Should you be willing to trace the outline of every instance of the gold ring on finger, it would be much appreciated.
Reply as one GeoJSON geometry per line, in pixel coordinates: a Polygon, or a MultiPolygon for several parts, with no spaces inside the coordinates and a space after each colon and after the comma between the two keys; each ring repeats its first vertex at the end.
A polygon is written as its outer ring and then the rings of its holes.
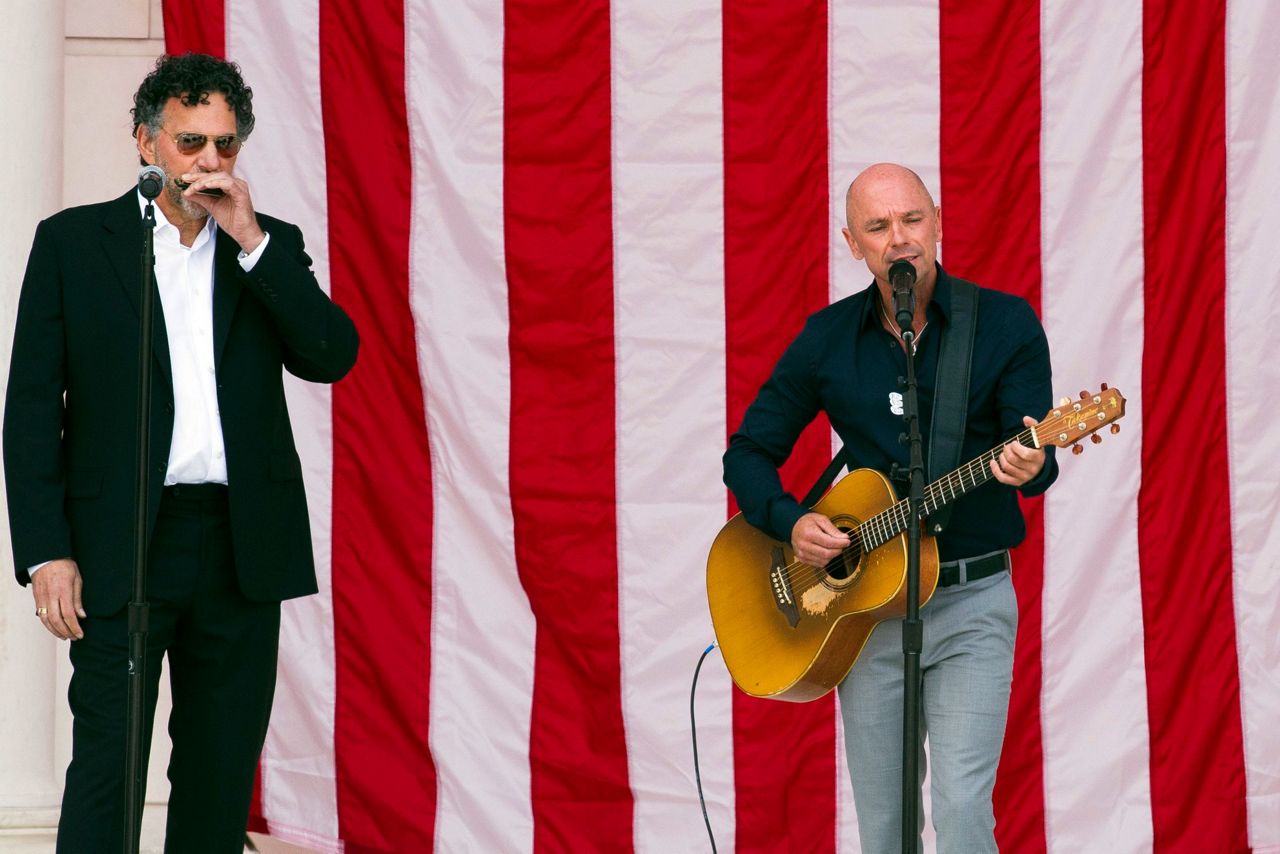
{"type": "Polygon", "coordinates": [[[36,610],[37,617],[44,617],[48,613],[48,609],[45,607],[38,607],[36,610]]]}

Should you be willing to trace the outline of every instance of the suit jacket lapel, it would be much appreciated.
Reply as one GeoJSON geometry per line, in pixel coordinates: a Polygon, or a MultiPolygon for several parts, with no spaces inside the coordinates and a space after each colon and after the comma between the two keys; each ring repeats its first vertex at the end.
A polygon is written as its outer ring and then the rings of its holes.
{"type": "Polygon", "coordinates": [[[220,228],[217,233],[214,267],[213,322],[215,366],[219,364],[224,350],[234,314],[243,286],[241,279],[242,271],[238,261],[239,245],[220,228]]]}
{"type": "MultiPolygon", "coordinates": [[[[135,313],[140,316],[141,310],[140,299],[141,291],[143,226],[136,191],[132,189],[110,204],[102,220],[103,232],[101,239],[103,249],[135,313]]],[[[158,292],[153,283],[153,336],[152,349],[163,376],[172,386],[172,372],[162,305],[158,292]]]]}

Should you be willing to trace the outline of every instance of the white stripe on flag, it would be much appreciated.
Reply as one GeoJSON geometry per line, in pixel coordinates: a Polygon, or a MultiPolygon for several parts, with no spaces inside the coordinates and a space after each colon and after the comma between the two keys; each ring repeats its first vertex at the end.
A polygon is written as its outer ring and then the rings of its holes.
{"type": "Polygon", "coordinates": [[[1280,211],[1275,196],[1280,174],[1280,63],[1275,50],[1280,41],[1280,16],[1269,0],[1233,0],[1227,3],[1227,270],[1226,307],[1228,422],[1235,607],[1246,773],[1249,841],[1254,851],[1280,851],[1280,702],[1280,691],[1276,690],[1280,661],[1276,615],[1280,613],[1280,535],[1280,492],[1275,455],[1280,445],[1280,432],[1275,417],[1276,395],[1280,388],[1280,362],[1275,359],[1273,344],[1280,293],[1280,211]]]}
{"type": "MultiPolygon", "coordinates": [[[[617,374],[619,593],[623,703],[631,787],[635,798],[634,840],[637,851],[666,851],[674,838],[693,846],[707,834],[696,806],[687,717],[689,681],[699,654],[714,637],[703,595],[706,548],[726,516],[719,461],[726,435],[725,412],[721,11],[717,0],[617,0],[612,4],[614,137],[614,249],[617,374]]],[[[697,701],[702,779],[712,825],[719,841],[734,839],[734,790],[729,677],[714,655],[701,672],[697,701]]]]}
{"type": "Polygon", "coordinates": [[[510,370],[508,356],[508,311],[503,239],[503,6],[491,3],[408,4],[406,71],[414,188],[411,243],[411,292],[432,454],[434,501],[433,587],[430,742],[438,776],[436,846],[441,851],[530,851],[533,833],[528,756],[536,627],[516,571],[509,491],[510,370]]]}
{"type": "MultiPolygon", "coordinates": [[[[871,279],[864,264],[854,260],[840,230],[846,225],[845,196],[850,181],[864,168],[878,162],[901,162],[917,172],[940,205],[939,12],[937,0],[913,0],[901,3],[862,8],[855,4],[831,4],[830,13],[829,125],[830,129],[830,295],[833,302],[864,289],[871,279]]],[[[860,851],[855,810],[842,732],[837,740],[837,851],[860,851]]],[[[929,822],[925,832],[926,851],[934,850],[934,833],[929,822]]],[[[925,815],[930,800],[926,780],[925,815]]]]}
{"type": "Polygon", "coordinates": [[[892,4],[833,3],[830,8],[830,80],[831,260],[832,302],[865,288],[871,279],[863,263],[853,261],[840,230],[845,226],[845,194],[851,180],[866,167],[878,162],[899,162],[915,170],[941,206],[939,78],[939,10],[937,0],[908,0],[892,4]]]}
{"type": "MultiPolygon", "coordinates": [[[[320,594],[283,603],[281,622],[280,667],[272,717],[262,759],[262,806],[273,835],[330,850],[338,836],[334,747],[335,664],[330,585],[332,470],[331,392],[328,386],[302,382],[286,373],[286,394],[304,474],[320,594]]],[[[255,131],[237,167],[253,189],[255,207],[300,225],[321,287],[329,291],[326,168],[319,74],[319,12],[317,2],[290,3],[283,0],[231,1],[226,8],[227,57],[239,63],[254,91],[255,131]]]]}
{"type": "Polygon", "coordinates": [[[837,801],[836,852],[861,852],[857,819],[847,758],[845,733],[842,725],[841,706],[837,692],[836,701],[837,724],[836,729],[836,787],[837,801]]]}
{"type": "Polygon", "coordinates": [[[1042,6],[1042,200],[1043,314],[1053,357],[1055,393],[1062,395],[1108,382],[1125,393],[1128,403],[1121,434],[1077,457],[1062,450],[1059,482],[1047,494],[1045,512],[1046,549],[1043,602],[1043,726],[1046,825],[1050,851],[1145,852],[1152,846],[1141,600],[1138,586],[1137,497],[1140,478],[1143,299],[1143,232],[1141,90],[1142,9],[1098,0],[1051,0],[1042,6]]]}

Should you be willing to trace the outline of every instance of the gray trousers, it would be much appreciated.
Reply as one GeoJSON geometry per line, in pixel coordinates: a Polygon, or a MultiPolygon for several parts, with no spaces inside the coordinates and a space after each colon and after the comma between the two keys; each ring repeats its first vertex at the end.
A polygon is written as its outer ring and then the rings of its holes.
{"type": "MultiPolygon", "coordinates": [[[[1006,725],[1018,607],[1009,573],[1003,572],[974,582],[939,589],[921,612],[923,621],[921,729],[919,739],[921,787],[925,771],[924,739],[927,731],[931,764],[931,807],[939,854],[996,854],[992,793],[1006,725]]],[[[897,854],[901,853],[903,693],[901,619],[883,622],[874,631],[853,670],[838,688],[862,854],[897,854]]]]}

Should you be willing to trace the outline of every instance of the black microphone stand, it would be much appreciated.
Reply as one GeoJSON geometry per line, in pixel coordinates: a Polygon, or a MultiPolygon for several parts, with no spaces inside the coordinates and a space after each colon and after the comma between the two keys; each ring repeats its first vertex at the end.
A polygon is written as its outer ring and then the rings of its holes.
{"type": "Polygon", "coordinates": [[[918,777],[919,768],[920,663],[924,626],[919,615],[921,517],[923,504],[924,480],[916,375],[914,364],[916,335],[913,328],[912,291],[909,282],[906,287],[894,287],[895,312],[906,351],[906,371],[903,418],[907,426],[905,438],[909,448],[909,478],[907,541],[906,611],[902,628],[904,667],[902,854],[917,854],[919,847],[920,790],[918,777]]]}
{"type": "Polygon", "coordinates": [[[143,233],[138,374],[137,431],[133,594],[128,606],[128,625],[129,639],[126,759],[126,811],[124,831],[124,854],[136,854],[139,850],[141,817],[145,793],[143,765],[144,714],[146,679],[146,641],[148,630],[149,605],[146,600],[146,568],[147,522],[149,502],[149,475],[152,353],[153,345],[154,238],[155,218],[153,200],[161,190],[160,182],[142,180],[140,189],[147,201],[143,218],[143,233]]]}

